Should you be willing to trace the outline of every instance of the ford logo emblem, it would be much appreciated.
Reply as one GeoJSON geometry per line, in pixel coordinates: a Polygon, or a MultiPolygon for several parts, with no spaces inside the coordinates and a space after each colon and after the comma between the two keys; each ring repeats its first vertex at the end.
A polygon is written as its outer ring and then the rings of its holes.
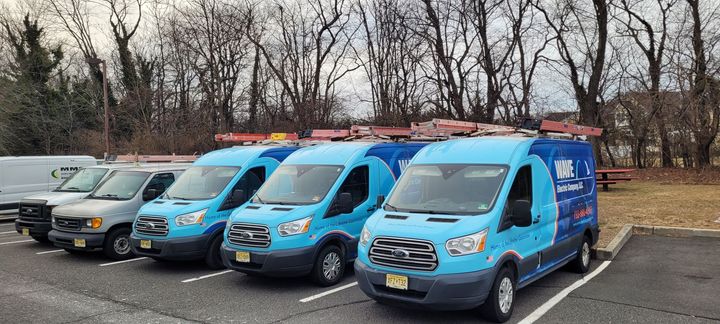
{"type": "Polygon", "coordinates": [[[241,238],[246,239],[251,239],[253,238],[253,234],[249,232],[241,232],[240,234],[241,238]]]}
{"type": "Polygon", "coordinates": [[[27,213],[31,213],[34,211],[32,210],[34,209],[28,208],[24,211],[27,213]]]}
{"type": "Polygon", "coordinates": [[[396,249],[391,252],[392,256],[396,257],[397,258],[405,258],[409,257],[410,253],[408,251],[401,249],[396,249]]]}

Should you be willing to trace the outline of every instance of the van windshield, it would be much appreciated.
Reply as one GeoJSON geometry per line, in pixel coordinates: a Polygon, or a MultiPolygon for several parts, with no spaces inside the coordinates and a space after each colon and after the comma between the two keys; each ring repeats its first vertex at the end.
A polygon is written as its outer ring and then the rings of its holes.
{"type": "Polygon", "coordinates": [[[442,164],[440,165],[417,165],[409,166],[403,173],[385,206],[385,210],[416,213],[473,215],[485,213],[490,210],[494,204],[508,169],[503,166],[487,165],[442,164]]]}
{"type": "Polygon", "coordinates": [[[88,192],[92,191],[109,170],[106,168],[85,168],[76,172],[63,182],[55,191],[60,192],[88,192]]]}
{"type": "Polygon", "coordinates": [[[186,170],[166,192],[164,199],[185,200],[205,200],[212,199],[218,196],[226,187],[239,171],[241,167],[217,166],[193,166],[186,170]]]}
{"type": "Polygon", "coordinates": [[[298,205],[305,205],[319,203],[326,195],[344,169],[344,166],[332,165],[283,165],[278,168],[269,178],[257,193],[253,199],[254,203],[298,205]]]}
{"type": "Polygon", "coordinates": [[[114,171],[90,196],[90,198],[98,199],[121,200],[128,200],[135,196],[150,174],[149,172],[133,171],[114,171]]]}

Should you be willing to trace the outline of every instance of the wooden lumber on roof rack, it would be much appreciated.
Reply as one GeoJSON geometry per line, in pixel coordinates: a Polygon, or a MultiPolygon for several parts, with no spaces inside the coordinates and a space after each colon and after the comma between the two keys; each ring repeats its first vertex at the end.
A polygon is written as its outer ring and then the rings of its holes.
{"type": "Polygon", "coordinates": [[[151,163],[174,162],[192,162],[197,160],[198,156],[194,155],[147,155],[129,154],[124,155],[118,155],[112,159],[108,160],[111,162],[140,162],[151,163]]]}

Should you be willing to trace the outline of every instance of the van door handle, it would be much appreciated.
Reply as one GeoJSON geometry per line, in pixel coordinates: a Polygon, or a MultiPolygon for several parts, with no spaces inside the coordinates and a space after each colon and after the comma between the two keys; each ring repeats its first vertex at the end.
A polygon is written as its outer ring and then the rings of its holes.
{"type": "Polygon", "coordinates": [[[542,215],[537,215],[535,219],[533,220],[533,224],[536,224],[540,222],[541,216],[542,215]]]}

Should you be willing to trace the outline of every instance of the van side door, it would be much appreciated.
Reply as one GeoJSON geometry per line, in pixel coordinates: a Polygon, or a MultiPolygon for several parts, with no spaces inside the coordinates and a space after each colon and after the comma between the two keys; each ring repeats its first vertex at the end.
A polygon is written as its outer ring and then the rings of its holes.
{"type": "Polygon", "coordinates": [[[540,210],[539,206],[539,202],[533,190],[533,166],[531,161],[525,161],[520,165],[515,174],[505,181],[512,181],[502,212],[498,228],[498,237],[505,250],[513,250],[522,257],[519,264],[519,278],[518,282],[521,282],[539,268],[540,260],[538,244],[542,239],[542,227],[539,221],[540,210]],[[533,220],[530,226],[524,227],[515,226],[511,220],[512,208],[517,200],[528,200],[531,204],[531,213],[533,220]]]}
{"type": "Polygon", "coordinates": [[[377,192],[374,176],[376,172],[376,164],[371,161],[366,161],[353,166],[341,183],[324,217],[329,226],[345,232],[356,238],[358,237],[366,220],[376,209],[375,204],[377,192]],[[340,213],[337,203],[341,193],[348,193],[352,196],[353,212],[345,214],[340,213]]]}

